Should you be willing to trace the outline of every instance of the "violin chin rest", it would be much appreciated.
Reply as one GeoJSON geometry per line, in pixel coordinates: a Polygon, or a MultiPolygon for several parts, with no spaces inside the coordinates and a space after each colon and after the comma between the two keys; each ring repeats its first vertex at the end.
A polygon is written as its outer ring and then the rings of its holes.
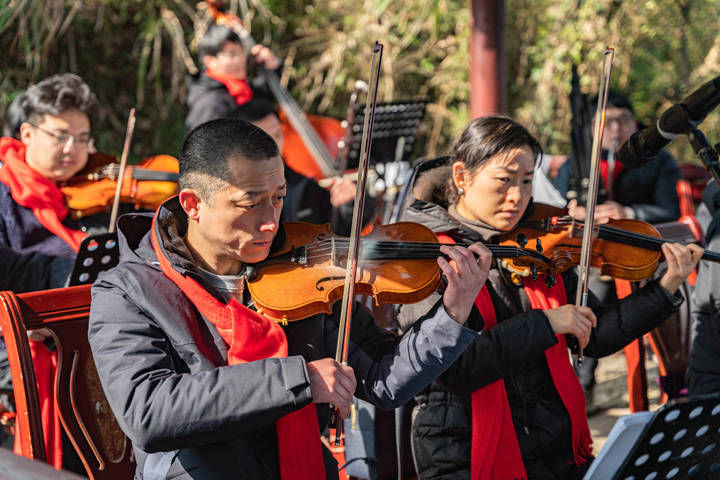
{"type": "Polygon", "coordinates": [[[257,269],[254,265],[250,264],[245,264],[245,267],[244,271],[246,279],[249,282],[255,280],[255,279],[257,275],[257,269]]]}

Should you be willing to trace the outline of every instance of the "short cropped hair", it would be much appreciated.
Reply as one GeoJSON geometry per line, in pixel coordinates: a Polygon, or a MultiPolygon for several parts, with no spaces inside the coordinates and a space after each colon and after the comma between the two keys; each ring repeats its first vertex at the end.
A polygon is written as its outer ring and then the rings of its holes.
{"type": "Polygon", "coordinates": [[[256,122],[263,119],[269,115],[273,115],[277,116],[277,111],[274,104],[270,100],[256,96],[246,103],[238,107],[233,114],[233,118],[236,118],[250,122],[256,122]]]}
{"type": "Polygon", "coordinates": [[[179,186],[181,190],[187,188],[196,190],[202,201],[210,203],[217,192],[233,184],[235,180],[230,164],[231,158],[242,158],[253,162],[269,160],[279,156],[279,150],[273,139],[260,128],[246,121],[230,118],[209,121],[200,125],[190,132],[184,141],[179,158],[179,186]]]}
{"type": "MultiPolygon", "coordinates": [[[[613,89],[608,89],[608,97],[607,106],[617,108],[626,109],[634,115],[634,110],[632,105],[628,97],[624,94],[617,90],[613,89]]],[[[598,96],[596,93],[590,101],[590,105],[593,115],[597,109],[598,96]]]]}
{"type": "MultiPolygon", "coordinates": [[[[460,135],[454,144],[450,160],[450,165],[458,161],[462,162],[466,170],[471,175],[483,164],[492,157],[500,153],[525,146],[529,147],[535,156],[536,160],[542,156],[542,148],[537,139],[530,134],[526,128],[509,118],[501,116],[489,116],[478,118],[472,121],[460,135]]],[[[448,184],[448,199],[451,205],[457,201],[459,194],[451,177],[448,184]]]]}
{"type": "Polygon", "coordinates": [[[68,73],[51,76],[28,88],[24,95],[22,106],[25,121],[39,122],[41,117],[46,114],[56,115],[72,109],[76,109],[87,115],[91,124],[97,120],[99,112],[99,104],[97,98],[79,76],[68,73]]]}
{"type": "Polygon", "coordinates": [[[213,24],[208,29],[198,43],[198,55],[201,62],[205,55],[216,56],[221,50],[225,42],[239,43],[242,46],[239,36],[232,30],[224,26],[213,24]]]}

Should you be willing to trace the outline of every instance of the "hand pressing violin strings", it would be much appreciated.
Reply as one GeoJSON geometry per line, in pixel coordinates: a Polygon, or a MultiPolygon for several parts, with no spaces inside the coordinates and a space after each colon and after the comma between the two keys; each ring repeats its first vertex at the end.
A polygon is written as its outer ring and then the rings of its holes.
{"type": "Polygon", "coordinates": [[[703,255],[704,251],[699,245],[693,244],[684,245],[677,243],[666,243],[661,246],[668,268],[659,283],[670,293],[674,294],[680,286],[690,274],[697,265],[703,255]]]}
{"type": "MultiPolygon", "coordinates": [[[[676,243],[664,243],[661,248],[668,265],[668,269],[660,280],[660,285],[667,290],[670,294],[674,294],[682,283],[693,270],[701,258],[704,252],[703,248],[695,244],[684,245],[676,243]]],[[[571,305],[567,305],[544,311],[555,334],[571,334],[577,338],[580,346],[584,348],[589,342],[592,329],[597,327],[597,318],[590,308],[571,305]]]]}
{"type": "Polygon", "coordinates": [[[450,262],[443,257],[438,257],[437,262],[445,277],[447,284],[443,296],[443,301],[447,314],[459,324],[464,325],[469,315],[476,298],[487,279],[492,259],[492,255],[489,249],[479,241],[466,248],[459,246],[440,246],[440,251],[449,257],[450,262]]]}

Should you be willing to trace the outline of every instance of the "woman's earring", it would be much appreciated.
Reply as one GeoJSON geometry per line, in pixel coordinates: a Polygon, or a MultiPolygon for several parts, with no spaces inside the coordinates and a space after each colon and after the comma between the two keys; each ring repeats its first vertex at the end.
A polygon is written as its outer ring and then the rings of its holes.
{"type": "Polygon", "coordinates": [[[461,187],[458,188],[458,194],[461,196],[465,194],[463,193],[465,193],[463,188],[461,187]]]}

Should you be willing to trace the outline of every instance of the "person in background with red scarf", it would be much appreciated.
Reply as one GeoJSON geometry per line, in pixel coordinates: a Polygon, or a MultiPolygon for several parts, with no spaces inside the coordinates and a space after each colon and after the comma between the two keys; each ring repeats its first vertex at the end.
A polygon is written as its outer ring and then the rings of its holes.
{"type": "Polygon", "coordinates": [[[106,229],[108,224],[102,224],[95,218],[90,217],[77,221],[70,219],[60,185],[85,167],[91,145],[91,123],[96,120],[99,106],[96,97],[78,76],[71,74],[62,74],[50,77],[27,89],[22,102],[23,118],[19,128],[20,139],[2,137],[0,141],[0,245],[22,253],[38,252],[59,257],[74,258],[81,241],[92,230],[106,229]]]}
{"type": "MultiPolygon", "coordinates": [[[[648,163],[638,168],[628,169],[619,161],[610,161],[610,152],[618,150],[639,127],[632,105],[627,96],[618,91],[611,89],[608,94],[608,101],[602,143],[602,152],[600,168],[601,181],[595,213],[596,221],[604,223],[611,219],[637,219],[652,223],[675,222],[680,216],[680,207],[675,187],[682,174],[675,160],[665,149],[648,163]]],[[[614,279],[592,272],[589,288],[603,304],[618,300],[618,288],[614,279]]],[[[585,362],[576,369],[587,397],[589,411],[595,412],[592,402],[598,359],[586,356],[585,362]]],[[[569,188],[572,161],[568,159],[559,170],[552,183],[564,197],[569,188]]],[[[568,207],[571,215],[579,219],[585,219],[585,207],[577,205],[576,200],[570,200],[568,207]]],[[[667,385],[682,385],[685,379],[663,378],[667,385]]],[[[597,97],[589,101],[592,108],[597,108],[597,97]]],[[[627,282],[622,283],[620,292],[629,288],[627,282]]]]}
{"type": "MultiPolygon", "coordinates": [[[[0,254],[4,257],[16,256],[13,262],[8,262],[8,258],[2,258],[4,264],[17,264],[18,259],[34,268],[32,285],[28,285],[26,275],[16,275],[3,281],[10,290],[27,291],[61,287],[65,284],[81,241],[91,232],[107,229],[106,217],[87,217],[78,222],[70,219],[60,185],[85,167],[92,144],[91,126],[98,116],[98,100],[81,78],[71,73],[52,76],[28,88],[19,104],[21,111],[16,111],[12,120],[19,123],[19,128],[12,128],[12,133],[18,134],[19,138],[0,137],[0,254]],[[40,258],[49,260],[39,264],[40,258]],[[39,270],[43,264],[48,270],[39,270]]],[[[79,472],[85,471],[71,447],[63,453],[61,429],[52,398],[52,384],[56,365],[54,348],[47,331],[37,330],[29,333],[31,350],[41,398],[43,424],[48,462],[58,468],[64,467],[79,472]]],[[[6,369],[8,365],[1,364],[0,370],[6,369]]]]}
{"type": "MultiPolygon", "coordinates": [[[[570,480],[582,478],[592,458],[592,442],[586,416],[584,392],[573,370],[568,353],[580,344],[588,355],[599,357],[611,354],[656,326],[683,301],[676,290],[698,262],[703,250],[696,245],[665,244],[662,250],[669,263],[667,273],[618,303],[599,305],[591,295],[590,308],[567,305],[568,299],[574,299],[577,279],[572,269],[557,278],[554,286],[547,287],[541,274],[537,281],[525,277],[516,285],[498,261],[475,302],[483,321],[468,320],[467,326],[482,333],[465,352],[441,377],[418,396],[413,418],[412,437],[415,464],[420,479],[542,480],[547,479],[570,480]]],[[[399,219],[424,223],[447,242],[473,241],[496,242],[499,236],[513,229],[532,209],[531,194],[535,162],[542,152],[538,141],[522,126],[505,117],[484,117],[472,121],[455,143],[451,158],[429,160],[418,167],[411,185],[415,198],[399,219]]],[[[404,329],[412,329],[414,320],[424,313],[436,299],[431,297],[420,304],[401,306],[398,320],[404,329]]]]}
{"type": "Polygon", "coordinates": [[[279,220],[287,187],[282,160],[275,141],[259,127],[238,119],[218,119],[199,126],[187,136],[180,154],[180,193],[163,204],[155,214],[128,214],[118,220],[120,263],[102,274],[92,287],[89,340],[102,385],[117,420],[133,444],[137,465],[136,478],[314,480],[338,478],[338,467],[319,439],[329,417],[328,402],[338,408],[342,417],[348,417],[353,394],[386,409],[408,401],[453,362],[478,335],[463,326],[473,310],[473,302],[486,279],[491,257],[485,245],[441,248],[454,264],[441,257],[437,262],[447,278],[447,288],[430,311],[400,338],[378,327],[367,312],[354,306],[347,367],[332,360],[337,342],[338,304],[331,315],[321,314],[282,326],[257,312],[246,288],[247,265],[265,260],[282,242],[284,232],[279,220]]]}
{"type": "Polygon", "coordinates": [[[185,125],[188,132],[201,124],[215,119],[233,117],[248,102],[254,97],[262,97],[275,100],[262,75],[248,81],[248,56],[257,64],[271,70],[278,70],[281,66],[281,62],[270,49],[261,45],[255,45],[250,52],[246,51],[236,33],[224,26],[212,24],[198,43],[198,56],[203,67],[199,73],[188,78],[188,113],[185,120],[185,125]]]}

